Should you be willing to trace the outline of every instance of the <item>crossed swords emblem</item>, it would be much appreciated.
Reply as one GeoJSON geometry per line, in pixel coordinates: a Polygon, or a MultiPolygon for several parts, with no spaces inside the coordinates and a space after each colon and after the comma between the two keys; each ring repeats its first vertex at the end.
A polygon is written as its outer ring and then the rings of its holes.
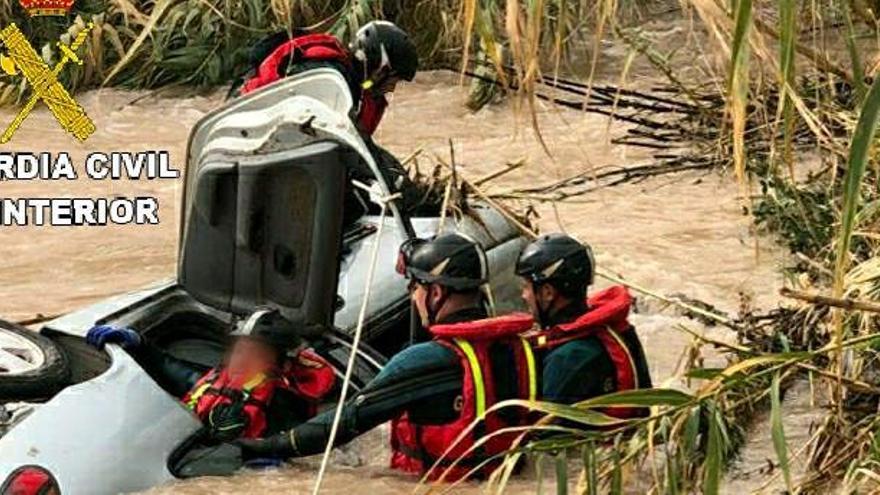
{"type": "Polygon", "coordinates": [[[82,60],[77,56],[76,52],[84,42],[93,25],[89,23],[79,33],[69,46],[58,40],[57,45],[62,53],[60,59],[51,69],[43,60],[14,23],[0,31],[0,39],[6,47],[8,58],[0,56],[0,66],[7,74],[14,74],[19,71],[32,87],[32,94],[22,109],[0,137],[0,143],[8,142],[39,101],[43,100],[61,126],[79,140],[83,141],[95,131],[95,125],[85,112],[58,80],[58,75],[70,61],[82,66],[82,60]]]}

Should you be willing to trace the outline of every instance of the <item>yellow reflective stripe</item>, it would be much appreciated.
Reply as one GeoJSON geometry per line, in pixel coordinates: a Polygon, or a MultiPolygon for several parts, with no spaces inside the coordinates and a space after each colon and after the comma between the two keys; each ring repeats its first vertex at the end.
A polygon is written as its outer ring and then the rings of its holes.
{"type": "Polygon", "coordinates": [[[480,364],[475,352],[471,344],[465,340],[461,339],[455,339],[454,341],[464,353],[470,365],[475,392],[476,406],[476,415],[478,419],[482,419],[485,415],[486,407],[485,388],[480,364]]]}
{"type": "MultiPolygon", "coordinates": [[[[215,377],[201,385],[193,391],[186,405],[189,409],[194,410],[197,405],[199,400],[212,385],[216,377],[215,377]]],[[[252,389],[258,386],[264,382],[266,378],[266,374],[259,373],[243,385],[242,391],[246,397],[249,396],[252,389]]]]}
{"type": "Polygon", "coordinates": [[[539,347],[543,347],[546,345],[547,341],[547,336],[543,334],[539,334],[537,338],[537,343],[539,347]]]}
{"type": "Polygon", "coordinates": [[[262,373],[258,373],[258,374],[248,381],[241,387],[244,392],[249,392],[253,389],[260,385],[266,379],[266,375],[262,373]]]}
{"type": "Polygon", "coordinates": [[[608,332],[617,342],[625,352],[633,374],[634,380],[634,389],[639,389],[640,388],[638,372],[635,362],[629,350],[629,349],[625,343],[615,330],[610,327],[606,327],[608,332]]]}
{"type": "Polygon", "coordinates": [[[525,338],[521,338],[527,366],[529,385],[529,400],[533,401],[536,400],[537,394],[537,375],[534,355],[530,344],[525,338]]]}
{"type": "Polygon", "coordinates": [[[187,403],[187,407],[194,410],[198,402],[198,401],[205,392],[209,389],[211,385],[210,381],[203,384],[194,390],[190,397],[189,401],[187,403]]]}

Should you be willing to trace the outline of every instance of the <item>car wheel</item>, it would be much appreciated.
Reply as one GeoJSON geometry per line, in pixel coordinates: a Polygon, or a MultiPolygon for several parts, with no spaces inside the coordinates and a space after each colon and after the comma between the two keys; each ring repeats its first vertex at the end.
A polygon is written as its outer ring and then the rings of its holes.
{"type": "Polygon", "coordinates": [[[9,401],[45,398],[55,393],[67,382],[69,375],[69,368],[66,356],[58,346],[43,335],[11,322],[0,320],[0,403],[9,401]]]}

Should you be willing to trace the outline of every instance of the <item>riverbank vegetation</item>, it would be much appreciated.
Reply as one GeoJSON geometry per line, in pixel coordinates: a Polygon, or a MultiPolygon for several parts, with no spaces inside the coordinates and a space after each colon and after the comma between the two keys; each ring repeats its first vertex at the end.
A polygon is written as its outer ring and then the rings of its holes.
{"type": "MultiPolygon", "coordinates": [[[[770,232],[792,252],[790,286],[782,294],[791,300],[789,307],[758,315],[748,310],[733,318],[708,308],[710,319],[737,332],[737,343],[714,340],[695,334],[690,356],[701,356],[704,345],[721,349],[727,356],[728,368],[705,368],[694,358],[681,368],[681,375],[693,382],[687,398],[669,391],[620,394],[554,412],[558,416],[596,426],[607,420],[593,415],[610,403],[629,405],[651,404],[651,419],[628,422],[618,428],[589,433],[569,431],[551,441],[531,441],[524,451],[551,453],[573,445],[584,450],[579,487],[588,493],[622,492],[621,477],[634,470],[648,474],[637,478],[650,493],[717,492],[721,474],[742,443],[742,432],[755,412],[769,410],[775,459],[767,484],[780,480],[788,492],[814,493],[825,490],[870,492],[880,488],[878,333],[877,323],[880,256],[878,229],[878,166],[875,139],[880,112],[878,5],[868,2],[757,2],[737,0],[731,2],[697,1],[681,2],[682,15],[694,23],[688,28],[697,40],[689,67],[670,63],[678,48],[651,44],[638,28],[624,27],[616,21],[614,2],[600,2],[596,33],[611,33],[630,47],[632,56],[647,59],[669,83],[660,92],[667,101],[663,110],[624,108],[622,119],[636,125],[629,133],[639,139],[628,144],[660,148],[653,171],[670,172],[669,159],[728,169],[741,187],[742,207],[759,228],[770,232]],[[814,402],[827,413],[805,445],[789,445],[785,437],[781,397],[788,385],[798,380],[809,380],[814,402]],[[793,463],[804,467],[796,478],[792,472],[793,463]],[[702,71],[700,80],[683,75],[702,71]]],[[[519,69],[513,83],[526,90],[524,98],[541,97],[546,74],[519,69]]],[[[569,196],[559,194],[561,181],[542,190],[518,191],[536,201],[565,201],[569,196]]],[[[622,177],[645,173],[643,169],[615,173],[622,177]]],[[[588,99],[585,110],[603,110],[588,99]]],[[[619,90],[615,97],[624,102],[631,96],[619,90]]],[[[520,69],[529,63],[513,58],[520,69]]],[[[592,97],[589,81],[583,93],[592,97]]]]}

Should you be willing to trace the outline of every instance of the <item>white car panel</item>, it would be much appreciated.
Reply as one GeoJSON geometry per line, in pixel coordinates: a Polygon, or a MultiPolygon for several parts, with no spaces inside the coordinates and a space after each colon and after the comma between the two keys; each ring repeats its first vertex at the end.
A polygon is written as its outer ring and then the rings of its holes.
{"type": "Polygon", "coordinates": [[[155,383],[132,358],[117,346],[111,344],[107,349],[112,359],[112,365],[106,372],[92,380],[65,389],[49,402],[39,407],[0,440],[0,484],[19,466],[33,464],[49,470],[56,478],[64,495],[98,495],[140,490],[174,479],[167,467],[168,456],[182,441],[200,429],[200,422],[174,398],[158,387],[155,383]]]}
{"type": "MultiPolygon", "coordinates": [[[[367,308],[367,315],[373,315],[406,296],[406,280],[396,272],[396,264],[399,248],[406,238],[397,225],[396,219],[385,217],[384,224],[377,260],[367,308]]],[[[351,246],[352,252],[344,256],[341,266],[338,291],[345,304],[335,315],[334,323],[339,329],[347,330],[355,328],[362,301],[366,291],[366,271],[370,264],[373,247],[377,240],[377,235],[373,234],[351,246]]],[[[363,223],[378,225],[379,216],[362,218],[363,223]]]]}
{"type": "Polygon", "coordinates": [[[174,279],[166,279],[152,284],[148,287],[112,297],[55,319],[44,325],[62,333],[84,337],[90,328],[97,322],[116,312],[129,307],[134,304],[154,295],[172,286],[176,283],[174,279]]]}

